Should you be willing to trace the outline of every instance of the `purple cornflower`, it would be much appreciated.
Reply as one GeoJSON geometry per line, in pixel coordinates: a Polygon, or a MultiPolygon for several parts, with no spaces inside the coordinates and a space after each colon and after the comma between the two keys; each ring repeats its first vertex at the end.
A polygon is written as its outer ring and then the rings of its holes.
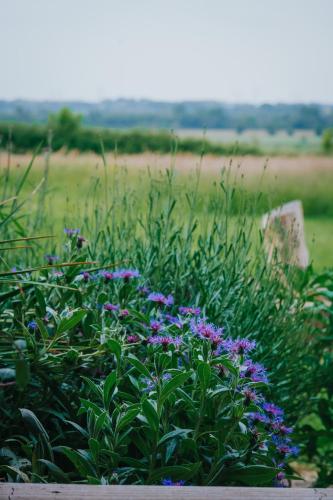
{"type": "Polygon", "coordinates": [[[65,274],[61,271],[53,271],[52,275],[57,278],[57,277],[61,277],[65,274]]]}
{"type": "Polygon", "coordinates": [[[36,321],[34,320],[30,321],[29,321],[27,325],[27,328],[31,330],[36,330],[38,326],[36,321]]]}
{"type": "Polygon", "coordinates": [[[101,271],[100,275],[104,278],[106,282],[113,279],[114,278],[114,274],[112,272],[106,271],[101,271]]]}
{"type": "Polygon", "coordinates": [[[148,341],[150,344],[161,345],[165,351],[166,350],[168,349],[169,345],[175,345],[177,348],[182,342],[181,338],[177,337],[175,338],[168,336],[165,337],[161,336],[153,336],[148,338],[148,341]]]}
{"type": "Polygon", "coordinates": [[[119,305],[115,305],[110,303],[107,303],[103,305],[104,309],[104,310],[111,311],[118,311],[120,306],[119,305]]]}
{"type": "Polygon", "coordinates": [[[235,340],[229,339],[225,341],[224,341],[222,345],[223,349],[224,349],[228,352],[235,354],[241,355],[246,353],[254,349],[256,345],[255,341],[251,341],[247,339],[239,339],[235,340]]]}
{"type": "Polygon", "coordinates": [[[223,328],[219,328],[214,325],[210,323],[206,323],[203,319],[196,320],[198,319],[192,319],[190,323],[190,328],[192,332],[197,335],[202,339],[208,340],[217,347],[222,341],[222,337],[224,330],[223,328]]]}
{"type": "Polygon", "coordinates": [[[243,391],[243,395],[245,396],[245,400],[244,402],[245,406],[249,406],[251,402],[255,402],[258,400],[258,396],[256,392],[253,390],[249,388],[245,388],[243,391]]]}
{"type": "Polygon", "coordinates": [[[136,278],[140,277],[140,274],[138,270],[134,269],[120,269],[113,272],[113,278],[115,279],[120,278],[126,280],[128,280],[132,278],[136,278]]]}
{"type": "Polygon", "coordinates": [[[264,366],[258,363],[253,363],[252,360],[248,359],[243,363],[245,364],[241,366],[241,372],[240,376],[243,378],[249,378],[254,382],[262,382],[266,383],[268,382],[268,378],[264,366]]]}
{"type": "Polygon", "coordinates": [[[82,236],[78,236],[76,244],[77,248],[80,249],[83,247],[83,243],[87,240],[82,236]]]}
{"type": "Polygon", "coordinates": [[[136,343],[140,340],[139,336],[135,335],[128,335],[126,339],[128,343],[136,343]]]}
{"type": "Polygon", "coordinates": [[[59,257],[55,255],[46,254],[45,256],[44,256],[48,264],[48,265],[52,265],[59,260],[59,257]]]}
{"type": "Polygon", "coordinates": [[[147,298],[148,300],[156,303],[162,305],[169,306],[173,305],[174,301],[174,299],[172,295],[165,296],[161,293],[157,293],[153,292],[149,294],[147,298]]]}
{"type": "Polygon", "coordinates": [[[173,316],[169,314],[165,314],[165,319],[170,323],[176,326],[180,329],[184,328],[183,327],[183,324],[181,320],[177,317],[173,316]]]}
{"type": "Polygon", "coordinates": [[[75,235],[80,233],[80,229],[76,228],[77,229],[65,228],[64,227],[64,232],[67,236],[71,237],[75,235]]]}
{"type": "Polygon", "coordinates": [[[282,436],[285,436],[292,433],[294,428],[288,427],[280,420],[276,420],[274,423],[273,421],[271,426],[274,433],[278,434],[282,436]]]}
{"type": "Polygon", "coordinates": [[[128,309],[123,309],[119,312],[119,316],[120,318],[124,318],[128,316],[129,316],[129,312],[128,309]]]}
{"type": "Polygon", "coordinates": [[[280,455],[283,457],[297,456],[299,453],[299,448],[296,446],[289,446],[289,444],[287,443],[281,443],[276,446],[277,451],[281,454],[280,455]]]}
{"type": "Polygon", "coordinates": [[[146,286],[141,286],[143,285],[139,286],[138,285],[137,290],[138,292],[143,295],[148,295],[150,293],[150,289],[146,286]]]}
{"type": "Polygon", "coordinates": [[[197,307],[184,306],[180,306],[178,310],[181,315],[190,315],[199,316],[201,313],[201,309],[197,307]]]}
{"type": "Polygon", "coordinates": [[[283,411],[280,407],[277,406],[272,403],[264,403],[263,405],[263,409],[271,416],[275,417],[279,417],[283,415],[284,412],[283,411]]]}
{"type": "Polygon", "coordinates": [[[173,486],[180,487],[185,485],[185,481],[183,480],[181,480],[174,482],[169,478],[166,478],[162,480],[162,485],[165,486],[173,486]]]}
{"type": "Polygon", "coordinates": [[[85,282],[89,281],[90,277],[91,277],[89,273],[90,272],[85,271],[81,273],[83,277],[83,279],[85,282]]]}
{"type": "Polygon", "coordinates": [[[269,423],[269,420],[267,416],[261,413],[257,412],[252,412],[254,413],[249,413],[248,416],[249,420],[250,420],[255,424],[256,424],[260,423],[265,424],[269,423]]]}
{"type": "Polygon", "coordinates": [[[157,334],[162,328],[163,326],[163,322],[160,320],[150,320],[149,328],[153,331],[153,335],[157,334]]]}
{"type": "MultiPolygon", "coordinates": [[[[144,390],[146,391],[144,392],[148,392],[154,389],[155,389],[156,386],[158,382],[158,377],[156,376],[152,376],[152,379],[146,378],[143,379],[143,383],[144,382],[146,386],[144,390]]],[[[167,381],[171,379],[172,377],[170,373],[164,373],[162,377],[162,381],[167,381]]]]}

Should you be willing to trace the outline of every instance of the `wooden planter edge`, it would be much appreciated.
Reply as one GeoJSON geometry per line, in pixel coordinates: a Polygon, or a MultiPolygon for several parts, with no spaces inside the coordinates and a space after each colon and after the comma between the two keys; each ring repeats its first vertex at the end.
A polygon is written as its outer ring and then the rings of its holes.
{"type": "Polygon", "coordinates": [[[215,500],[234,500],[238,499],[247,500],[277,500],[284,499],[307,500],[333,500],[333,488],[326,489],[306,488],[290,488],[224,487],[195,487],[191,486],[179,487],[151,486],[105,486],[62,484],[8,483],[0,483],[0,500],[108,500],[158,500],[162,499],[169,500],[200,500],[204,499],[215,500]]]}

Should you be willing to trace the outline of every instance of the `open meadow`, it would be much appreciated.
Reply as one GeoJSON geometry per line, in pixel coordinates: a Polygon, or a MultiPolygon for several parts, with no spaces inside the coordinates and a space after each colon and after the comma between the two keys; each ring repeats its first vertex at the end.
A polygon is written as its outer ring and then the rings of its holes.
{"type": "MultiPolygon", "coordinates": [[[[304,206],[306,239],[314,266],[318,271],[333,264],[333,157],[318,156],[273,157],[269,159],[248,156],[232,158],[209,156],[200,157],[191,154],[161,155],[150,153],[135,155],[122,155],[108,154],[104,157],[93,154],[66,153],[58,152],[49,156],[44,154],[35,158],[27,181],[22,192],[28,197],[27,204],[29,208],[31,229],[49,232],[54,230],[61,231],[63,227],[86,222],[106,202],[113,204],[114,210],[110,212],[110,218],[116,218],[119,222],[128,215],[132,218],[140,213],[143,217],[149,205],[149,194],[155,190],[159,195],[159,202],[162,206],[171,189],[175,202],[175,216],[181,220],[190,210],[187,194],[195,191],[195,206],[191,207],[200,226],[205,227],[213,217],[222,217],[225,203],[221,184],[238,187],[229,203],[230,214],[235,222],[238,214],[244,212],[255,220],[255,229],[252,233],[253,243],[259,238],[260,218],[266,211],[288,201],[300,199],[304,206]],[[166,181],[166,171],[173,175],[166,181]],[[126,215],[122,205],[126,205],[126,215]],[[166,182],[169,187],[165,189],[166,182]]],[[[5,174],[2,181],[4,196],[6,192],[5,183],[7,178],[9,192],[10,188],[31,160],[31,155],[13,155],[9,158],[4,151],[0,157],[1,170],[5,174]]]]}

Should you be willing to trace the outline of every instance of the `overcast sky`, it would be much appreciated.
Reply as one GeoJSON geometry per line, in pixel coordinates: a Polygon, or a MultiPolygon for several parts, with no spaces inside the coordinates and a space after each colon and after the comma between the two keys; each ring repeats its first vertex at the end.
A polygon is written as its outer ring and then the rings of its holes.
{"type": "Polygon", "coordinates": [[[21,98],[62,100],[73,99],[93,101],[120,97],[149,98],[157,100],[184,100],[211,99],[230,102],[333,102],[333,0],[4,0],[0,0],[0,98],[10,99],[21,98]]]}

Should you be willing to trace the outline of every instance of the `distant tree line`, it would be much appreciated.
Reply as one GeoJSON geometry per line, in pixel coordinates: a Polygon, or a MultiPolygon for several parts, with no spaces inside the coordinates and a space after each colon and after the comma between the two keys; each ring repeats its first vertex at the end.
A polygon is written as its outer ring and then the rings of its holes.
{"type": "Polygon", "coordinates": [[[11,101],[0,101],[0,121],[46,124],[50,113],[57,113],[64,107],[68,107],[73,112],[81,115],[83,124],[89,126],[116,128],[189,128],[202,129],[206,128],[221,129],[230,129],[241,131],[248,129],[264,129],[272,133],[282,129],[290,133],[296,130],[306,130],[310,129],[320,134],[326,129],[333,127],[333,105],[307,104],[275,104],[251,105],[243,104],[229,105],[216,102],[189,102],[171,103],[142,100],[119,99],[105,101],[98,103],[74,102],[51,102],[11,101]]]}
{"type": "Polygon", "coordinates": [[[180,139],[168,131],[155,131],[130,129],[121,131],[109,129],[83,126],[81,116],[73,113],[66,107],[55,114],[50,114],[48,124],[0,123],[0,148],[20,153],[31,151],[40,145],[44,146],[48,145],[55,151],[62,149],[68,150],[91,151],[100,153],[103,147],[106,151],[115,151],[128,154],[140,153],[148,151],[162,153],[169,153],[174,151],[187,152],[198,154],[233,155],[251,154],[256,155],[260,154],[260,150],[256,145],[238,144],[218,144],[209,142],[205,138],[199,139],[184,138],[180,139]]]}

